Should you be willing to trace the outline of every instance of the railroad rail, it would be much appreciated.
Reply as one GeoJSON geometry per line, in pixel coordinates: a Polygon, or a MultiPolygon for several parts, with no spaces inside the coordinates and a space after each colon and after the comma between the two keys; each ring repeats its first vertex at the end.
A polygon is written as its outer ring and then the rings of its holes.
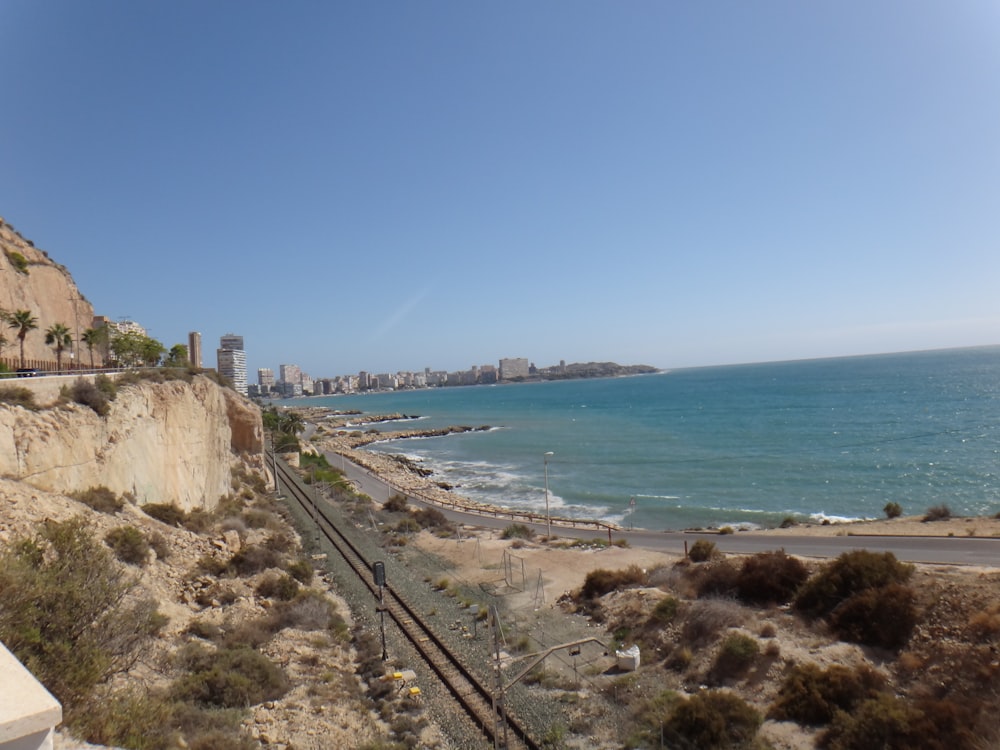
{"type": "Polygon", "coordinates": [[[415,609],[386,582],[383,586],[377,586],[373,574],[373,561],[368,561],[354,543],[346,537],[322,506],[303,485],[298,475],[281,460],[271,456],[277,479],[287,488],[287,494],[317,525],[318,530],[337,551],[349,567],[371,592],[380,609],[390,616],[404,635],[474,723],[496,748],[540,750],[540,746],[520,723],[504,708],[502,688],[497,695],[466,667],[458,656],[415,609]]]}

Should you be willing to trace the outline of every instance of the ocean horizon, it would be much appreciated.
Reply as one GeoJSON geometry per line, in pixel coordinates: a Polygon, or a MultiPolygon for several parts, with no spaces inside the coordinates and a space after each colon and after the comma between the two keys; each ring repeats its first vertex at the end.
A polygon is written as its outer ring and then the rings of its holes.
{"type": "Polygon", "coordinates": [[[883,517],[886,503],[897,502],[906,515],[922,515],[930,506],[947,505],[956,516],[993,515],[1000,511],[1000,345],[972,348],[679,369],[628,377],[453,387],[285,400],[277,403],[377,414],[399,413],[420,419],[375,426],[384,429],[432,428],[452,425],[491,426],[489,431],[376,443],[369,450],[404,454],[434,472],[433,479],[452,485],[456,493],[477,501],[544,513],[546,455],[551,515],[599,519],[635,528],[772,527],[791,517],[800,522],[849,521],[883,517]]]}

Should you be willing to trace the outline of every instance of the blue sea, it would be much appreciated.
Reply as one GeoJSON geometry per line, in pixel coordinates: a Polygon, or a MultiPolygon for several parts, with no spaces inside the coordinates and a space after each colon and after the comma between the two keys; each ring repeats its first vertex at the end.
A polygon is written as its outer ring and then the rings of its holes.
{"type": "Polygon", "coordinates": [[[552,515],[598,518],[637,528],[668,529],[730,525],[743,527],[774,526],[790,515],[801,521],[836,521],[883,517],[885,503],[898,502],[906,515],[922,514],[928,507],[945,504],[957,515],[993,515],[1000,511],[1000,347],[981,348],[688,369],[624,378],[446,388],[294,400],[282,402],[377,414],[400,412],[421,420],[386,424],[382,430],[454,425],[491,426],[490,431],[381,443],[371,449],[404,454],[419,461],[463,495],[479,501],[545,512],[545,452],[552,515]]]}

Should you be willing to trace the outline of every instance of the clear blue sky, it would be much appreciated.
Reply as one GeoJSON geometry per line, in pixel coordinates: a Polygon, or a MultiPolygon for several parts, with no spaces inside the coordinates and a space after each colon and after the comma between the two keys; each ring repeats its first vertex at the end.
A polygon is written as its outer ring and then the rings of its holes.
{"type": "Polygon", "coordinates": [[[637,2],[363,2],[191,0],[0,0],[0,214],[70,271],[100,314],[135,319],[168,347],[200,329],[211,365],[220,334],[244,334],[250,371],[294,362],[315,377],[367,370],[458,369],[524,356],[540,365],[601,359],[673,367],[1000,343],[1000,4],[992,0],[637,2]]]}

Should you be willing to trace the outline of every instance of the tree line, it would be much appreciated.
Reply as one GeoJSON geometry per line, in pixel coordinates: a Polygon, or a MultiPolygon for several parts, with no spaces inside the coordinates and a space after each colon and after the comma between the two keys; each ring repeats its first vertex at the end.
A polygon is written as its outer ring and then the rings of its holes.
{"type": "MultiPolygon", "coordinates": [[[[134,331],[118,332],[107,326],[86,329],[80,336],[80,342],[88,348],[91,369],[95,369],[95,351],[100,358],[103,367],[109,360],[121,367],[154,366],[162,364],[166,366],[189,366],[187,346],[177,343],[168,351],[162,343],[152,338],[134,331]]],[[[39,329],[39,320],[31,311],[22,309],[11,312],[0,310],[0,327],[13,331],[19,346],[19,360],[21,369],[26,367],[25,340],[31,332],[39,329]]],[[[57,322],[44,331],[45,343],[52,348],[56,356],[57,370],[62,371],[63,354],[74,345],[73,333],[65,323],[57,322]]],[[[4,348],[13,342],[0,330],[0,357],[4,348]]]]}

